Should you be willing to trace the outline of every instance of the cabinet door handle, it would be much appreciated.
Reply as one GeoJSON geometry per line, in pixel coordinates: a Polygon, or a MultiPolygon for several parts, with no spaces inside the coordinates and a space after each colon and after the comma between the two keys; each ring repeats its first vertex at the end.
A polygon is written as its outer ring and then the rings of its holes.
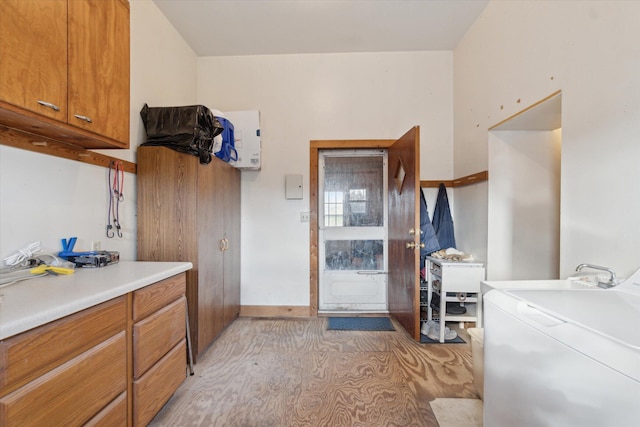
{"type": "Polygon", "coordinates": [[[229,249],[229,241],[226,237],[224,240],[225,242],[225,251],[229,249]]]}
{"type": "Polygon", "coordinates": [[[225,239],[221,239],[219,242],[219,249],[220,251],[224,251],[225,249],[225,239]]]}
{"type": "Polygon", "coordinates": [[[52,103],[40,100],[37,100],[37,103],[41,105],[52,109],[55,111],[60,111],[60,108],[56,105],[52,103]]]}
{"type": "Polygon", "coordinates": [[[89,117],[81,115],[75,114],[74,115],[75,117],[81,120],[85,121],[89,123],[92,123],[92,119],[89,117]]]}

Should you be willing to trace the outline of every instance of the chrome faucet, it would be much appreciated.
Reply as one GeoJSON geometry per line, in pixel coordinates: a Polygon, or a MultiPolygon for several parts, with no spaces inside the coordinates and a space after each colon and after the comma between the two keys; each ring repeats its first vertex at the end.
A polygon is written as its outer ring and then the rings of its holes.
{"type": "Polygon", "coordinates": [[[598,287],[609,288],[615,286],[619,283],[617,279],[616,274],[613,269],[596,265],[583,263],[576,267],[576,271],[581,271],[584,267],[588,268],[605,271],[610,274],[610,280],[607,282],[598,282],[598,287]]]}

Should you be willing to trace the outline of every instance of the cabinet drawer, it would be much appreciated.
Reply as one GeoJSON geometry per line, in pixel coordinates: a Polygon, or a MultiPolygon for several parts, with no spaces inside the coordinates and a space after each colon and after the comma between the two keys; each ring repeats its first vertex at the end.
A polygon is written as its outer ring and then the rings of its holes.
{"type": "Polygon", "coordinates": [[[185,309],[186,305],[186,299],[184,296],[144,319],[133,326],[133,352],[134,356],[133,367],[134,379],[138,379],[154,364],[178,343],[182,339],[186,337],[185,309]]]}
{"type": "Polygon", "coordinates": [[[181,273],[154,284],[141,289],[134,292],[133,301],[133,320],[137,321],[142,319],[161,308],[176,300],[181,296],[185,294],[186,288],[186,283],[185,274],[181,273]]]}
{"type": "Polygon", "coordinates": [[[484,278],[484,268],[461,266],[458,266],[449,268],[443,267],[442,280],[443,291],[450,292],[465,292],[476,293],[480,292],[480,283],[484,278]]]}
{"type": "Polygon", "coordinates": [[[133,388],[133,422],[134,426],[145,426],[158,412],[184,380],[186,376],[186,339],[184,339],[177,345],[155,365],[138,380],[134,381],[133,388]]]}
{"type": "Polygon", "coordinates": [[[86,422],[99,412],[127,388],[126,371],[126,333],[123,331],[92,348],[48,373],[0,399],[0,426],[60,426],[79,425],[86,422]]]}
{"type": "Polygon", "coordinates": [[[99,413],[83,426],[86,427],[99,427],[122,426],[126,426],[127,422],[127,393],[123,392],[113,401],[99,413]]]}
{"type": "Polygon", "coordinates": [[[0,359],[3,363],[0,369],[0,396],[5,395],[41,375],[60,365],[126,328],[126,297],[115,299],[34,329],[0,342],[0,359]]]}

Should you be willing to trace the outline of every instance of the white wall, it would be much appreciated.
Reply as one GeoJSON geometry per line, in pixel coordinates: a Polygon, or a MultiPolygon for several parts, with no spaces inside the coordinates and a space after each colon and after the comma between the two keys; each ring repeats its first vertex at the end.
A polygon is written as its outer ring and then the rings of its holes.
{"type": "Polygon", "coordinates": [[[222,111],[261,110],[262,170],[258,172],[242,171],[242,305],[309,305],[309,223],[300,222],[300,212],[309,211],[309,141],[320,139],[396,139],[416,124],[421,126],[421,179],[452,179],[452,52],[424,52],[420,53],[385,53],[251,56],[198,58],[198,102],[222,111]],[[303,174],[303,200],[286,200],[284,196],[284,174],[303,174]]]}
{"type": "Polygon", "coordinates": [[[558,279],[559,268],[560,216],[560,177],[561,129],[555,131],[492,131],[489,136],[489,173],[488,252],[487,276],[494,280],[558,279]]]}
{"type": "MultiPolygon", "coordinates": [[[[622,276],[626,276],[640,266],[640,194],[634,184],[640,181],[640,145],[638,141],[640,128],[640,1],[519,1],[515,2],[491,1],[454,51],[454,160],[456,177],[487,169],[488,128],[558,90],[562,90],[562,155],[560,276],[569,276],[578,264],[584,262],[610,266],[622,276]]],[[[456,191],[456,224],[471,222],[475,215],[486,215],[487,198],[468,199],[465,193],[456,191]]],[[[480,240],[487,227],[486,223],[479,226],[476,232],[456,237],[463,241],[480,240]]]]}
{"type": "MultiPolygon", "coordinates": [[[[51,253],[61,251],[60,239],[77,236],[76,250],[91,250],[91,241],[100,240],[104,249],[119,251],[122,260],[134,260],[136,255],[136,210],[135,174],[125,174],[125,202],[121,204],[120,219],[124,234],[123,238],[107,239],[105,235],[108,196],[107,169],[0,145],[0,256],[4,258],[34,241],[41,241],[44,249],[51,253]]],[[[135,148],[144,141],[144,132],[139,114],[142,105],[147,102],[151,105],[175,105],[196,103],[196,56],[153,3],[149,0],[131,0],[131,150],[98,150],[103,153],[135,162],[135,148]]]]}

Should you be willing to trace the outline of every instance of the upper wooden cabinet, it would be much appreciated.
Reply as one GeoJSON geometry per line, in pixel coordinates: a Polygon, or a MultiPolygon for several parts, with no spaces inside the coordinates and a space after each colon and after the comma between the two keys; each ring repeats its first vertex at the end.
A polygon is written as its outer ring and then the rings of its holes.
{"type": "Polygon", "coordinates": [[[53,0],[44,2],[35,0],[0,0],[3,12],[0,16],[0,56],[2,64],[0,71],[0,99],[12,104],[46,116],[66,121],[67,111],[67,0],[53,0]],[[43,104],[50,103],[51,108],[43,104]]]}
{"type": "Polygon", "coordinates": [[[2,11],[0,17],[0,125],[25,131],[86,148],[128,148],[130,100],[129,84],[130,52],[129,3],[125,0],[0,0],[2,11]]]}

